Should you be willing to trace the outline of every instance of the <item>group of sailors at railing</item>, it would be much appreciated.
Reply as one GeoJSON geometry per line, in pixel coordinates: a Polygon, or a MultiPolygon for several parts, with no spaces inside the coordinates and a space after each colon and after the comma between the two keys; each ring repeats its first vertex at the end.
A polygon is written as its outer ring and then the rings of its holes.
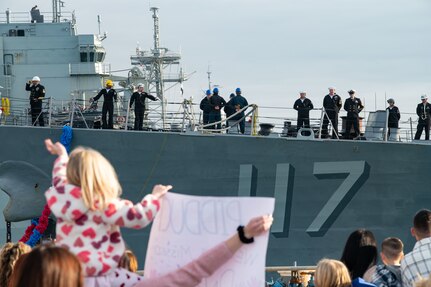
{"type": "MultiPolygon", "coordinates": [[[[356,97],[356,90],[348,90],[349,97],[343,102],[342,98],[336,92],[335,87],[329,87],[329,93],[323,98],[323,109],[315,108],[305,91],[300,91],[298,99],[294,102],[293,109],[297,111],[296,126],[296,131],[302,128],[311,129],[318,133],[320,138],[329,138],[329,124],[332,131],[332,138],[339,138],[338,120],[340,111],[344,108],[347,113],[343,126],[342,133],[345,139],[359,138],[361,134],[360,127],[360,114],[363,110],[364,106],[360,98],[356,97]],[[311,110],[322,110],[318,128],[310,125],[310,114],[311,110]]],[[[245,118],[256,111],[254,107],[252,113],[246,111],[256,105],[249,105],[240,88],[236,89],[227,102],[220,96],[218,88],[206,91],[206,95],[199,104],[203,114],[203,121],[198,130],[203,130],[215,132],[226,131],[230,128],[229,124],[238,126],[241,134],[245,133],[245,118]],[[226,115],[226,119],[222,120],[221,113],[223,109],[226,115]],[[226,128],[222,127],[223,122],[226,128]]],[[[45,87],[41,85],[39,76],[35,76],[26,85],[25,89],[30,92],[30,110],[32,125],[44,126],[45,122],[42,104],[46,93],[45,87]]],[[[104,88],[94,97],[89,99],[93,106],[103,95],[104,99],[102,110],[101,127],[105,129],[113,129],[114,103],[118,101],[118,96],[111,80],[107,80],[104,88]]],[[[143,84],[139,84],[127,104],[127,120],[130,111],[134,105],[134,130],[143,130],[143,122],[146,109],[146,98],[155,101],[159,99],[145,92],[143,84]]],[[[415,141],[420,139],[424,129],[425,131],[425,139],[429,141],[429,133],[431,118],[431,106],[426,95],[422,95],[421,102],[417,107],[416,112],[418,118],[417,129],[414,137],[415,141]]],[[[388,102],[385,130],[388,138],[391,134],[391,130],[399,129],[400,111],[392,98],[388,102]]]]}

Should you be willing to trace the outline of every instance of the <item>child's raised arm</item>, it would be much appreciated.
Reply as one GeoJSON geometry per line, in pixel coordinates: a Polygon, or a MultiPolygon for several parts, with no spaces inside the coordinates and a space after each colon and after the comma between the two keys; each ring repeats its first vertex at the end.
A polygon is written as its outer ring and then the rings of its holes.
{"type": "Polygon", "coordinates": [[[148,225],[154,218],[160,207],[160,199],[166,192],[172,188],[172,186],[156,185],[153,190],[153,194],[149,194],[139,203],[134,205],[131,201],[119,199],[116,199],[110,202],[103,213],[104,222],[124,227],[139,229],[148,225]]]}

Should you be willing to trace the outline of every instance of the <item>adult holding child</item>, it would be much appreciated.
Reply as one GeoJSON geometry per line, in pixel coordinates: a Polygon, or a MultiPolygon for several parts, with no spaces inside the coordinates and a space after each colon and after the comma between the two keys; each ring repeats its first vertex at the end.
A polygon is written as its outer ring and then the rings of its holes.
{"type": "Polygon", "coordinates": [[[160,208],[160,200],[172,186],[156,185],[153,189],[152,193],[144,197],[142,201],[134,205],[131,201],[120,199],[121,189],[116,172],[108,160],[97,151],[87,148],[79,147],[73,150],[69,157],[64,146],[60,143],[53,144],[48,138],[45,143],[47,149],[51,154],[59,156],[54,163],[52,187],[45,194],[48,205],[57,219],[56,234],[56,244],[64,247],[76,255],[82,264],[86,287],[97,286],[132,286],[141,280],[140,276],[121,268],[117,268],[119,261],[125,250],[125,245],[121,236],[120,227],[127,227],[137,229],[143,228],[151,222],[160,208]]]}

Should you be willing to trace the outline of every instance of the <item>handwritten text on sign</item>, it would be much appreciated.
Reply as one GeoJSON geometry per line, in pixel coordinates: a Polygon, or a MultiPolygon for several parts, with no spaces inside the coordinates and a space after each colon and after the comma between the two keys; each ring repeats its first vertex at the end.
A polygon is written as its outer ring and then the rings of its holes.
{"type": "MultiPolygon", "coordinates": [[[[251,218],[266,214],[272,214],[274,207],[274,198],[220,197],[212,197],[192,196],[169,193],[163,199],[162,207],[153,224],[149,241],[145,266],[145,277],[151,278],[165,274],[185,265],[206,251],[227,239],[236,232],[237,225],[246,225],[251,218]]],[[[230,261],[225,264],[215,273],[210,277],[204,280],[199,286],[212,287],[251,286],[261,287],[265,285],[264,272],[268,237],[268,233],[256,238],[253,244],[243,246],[230,261]]]]}

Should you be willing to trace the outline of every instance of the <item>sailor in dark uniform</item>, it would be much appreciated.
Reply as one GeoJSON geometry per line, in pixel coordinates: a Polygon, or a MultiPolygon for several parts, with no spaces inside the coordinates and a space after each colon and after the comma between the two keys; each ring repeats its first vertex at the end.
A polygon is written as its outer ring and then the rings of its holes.
{"type": "Polygon", "coordinates": [[[329,94],[325,96],[323,102],[323,106],[327,115],[324,116],[322,127],[322,136],[327,138],[328,134],[328,125],[330,119],[333,129],[332,137],[333,139],[337,138],[338,130],[338,113],[342,106],[342,101],[340,96],[335,93],[335,88],[330,86],[329,90],[329,94]],[[328,119],[329,116],[329,121],[328,119]]]}
{"type": "Polygon", "coordinates": [[[394,99],[391,98],[387,100],[389,106],[385,109],[388,110],[388,138],[390,138],[391,133],[391,129],[398,129],[399,125],[400,116],[400,112],[398,108],[394,104],[394,99]]]}
{"type": "MultiPolygon", "coordinates": [[[[245,107],[248,106],[248,102],[245,97],[242,96],[242,92],[240,88],[236,88],[235,92],[235,96],[232,98],[231,103],[234,109],[233,113],[235,113],[239,111],[245,107]]],[[[241,134],[245,134],[245,114],[243,110],[242,112],[233,117],[234,120],[238,120],[242,119],[239,123],[240,130],[241,134]]]]}
{"type": "Polygon", "coordinates": [[[132,94],[129,107],[131,109],[134,103],[135,107],[135,115],[134,130],[143,130],[143,121],[145,110],[145,99],[147,98],[153,101],[157,101],[157,98],[145,92],[144,91],[144,84],[140,83],[139,85],[138,83],[138,91],[132,94]]]}
{"type": "MultiPolygon", "coordinates": [[[[206,92],[206,96],[201,100],[200,104],[200,108],[203,112],[203,125],[205,125],[209,124],[209,115],[211,111],[210,98],[212,95],[211,90],[207,90],[206,92]]],[[[209,127],[205,127],[206,130],[209,127]]]]}
{"type": "Polygon", "coordinates": [[[297,124],[297,130],[298,130],[303,127],[308,128],[310,128],[310,122],[309,111],[313,109],[314,108],[312,103],[310,99],[306,98],[306,92],[301,90],[300,94],[300,98],[295,101],[293,108],[298,111],[297,124]]]}
{"type": "Polygon", "coordinates": [[[90,99],[90,101],[97,101],[102,95],[104,96],[104,100],[102,110],[102,128],[105,129],[113,129],[113,121],[114,103],[114,99],[116,103],[117,101],[117,92],[113,88],[114,84],[113,84],[112,80],[107,80],[106,83],[106,88],[102,89],[95,97],[90,99]],[[108,118],[108,122],[107,123],[106,117],[109,112],[108,118]]]}
{"type": "Polygon", "coordinates": [[[429,140],[430,119],[431,117],[430,113],[431,111],[431,104],[427,102],[428,97],[426,95],[422,95],[421,98],[422,103],[418,104],[416,111],[416,112],[419,117],[417,128],[417,131],[415,136],[415,140],[419,140],[421,137],[423,129],[425,129],[425,140],[429,140]]]}
{"type": "Polygon", "coordinates": [[[344,108],[347,112],[346,125],[344,138],[346,139],[350,139],[352,125],[354,129],[354,135],[353,139],[360,135],[359,124],[359,113],[363,110],[364,106],[362,104],[360,99],[355,97],[356,90],[349,90],[348,92],[350,96],[350,98],[346,99],[345,103],[344,104],[344,108]]]}
{"type": "MultiPolygon", "coordinates": [[[[214,123],[220,121],[221,121],[221,110],[226,104],[225,100],[218,94],[219,92],[218,88],[217,87],[213,89],[213,94],[210,99],[211,111],[210,109],[209,120],[210,123],[214,123]]],[[[221,129],[221,123],[216,124],[218,125],[214,125],[210,128],[212,129],[221,129]]]]}
{"type": "Polygon", "coordinates": [[[44,86],[40,84],[40,79],[38,76],[34,76],[31,81],[29,81],[26,85],[26,91],[30,91],[30,95],[29,100],[30,98],[31,113],[32,121],[32,125],[36,126],[36,122],[38,118],[39,123],[39,126],[44,126],[44,119],[42,111],[42,100],[44,99],[45,95],[45,88],[44,86]]]}

